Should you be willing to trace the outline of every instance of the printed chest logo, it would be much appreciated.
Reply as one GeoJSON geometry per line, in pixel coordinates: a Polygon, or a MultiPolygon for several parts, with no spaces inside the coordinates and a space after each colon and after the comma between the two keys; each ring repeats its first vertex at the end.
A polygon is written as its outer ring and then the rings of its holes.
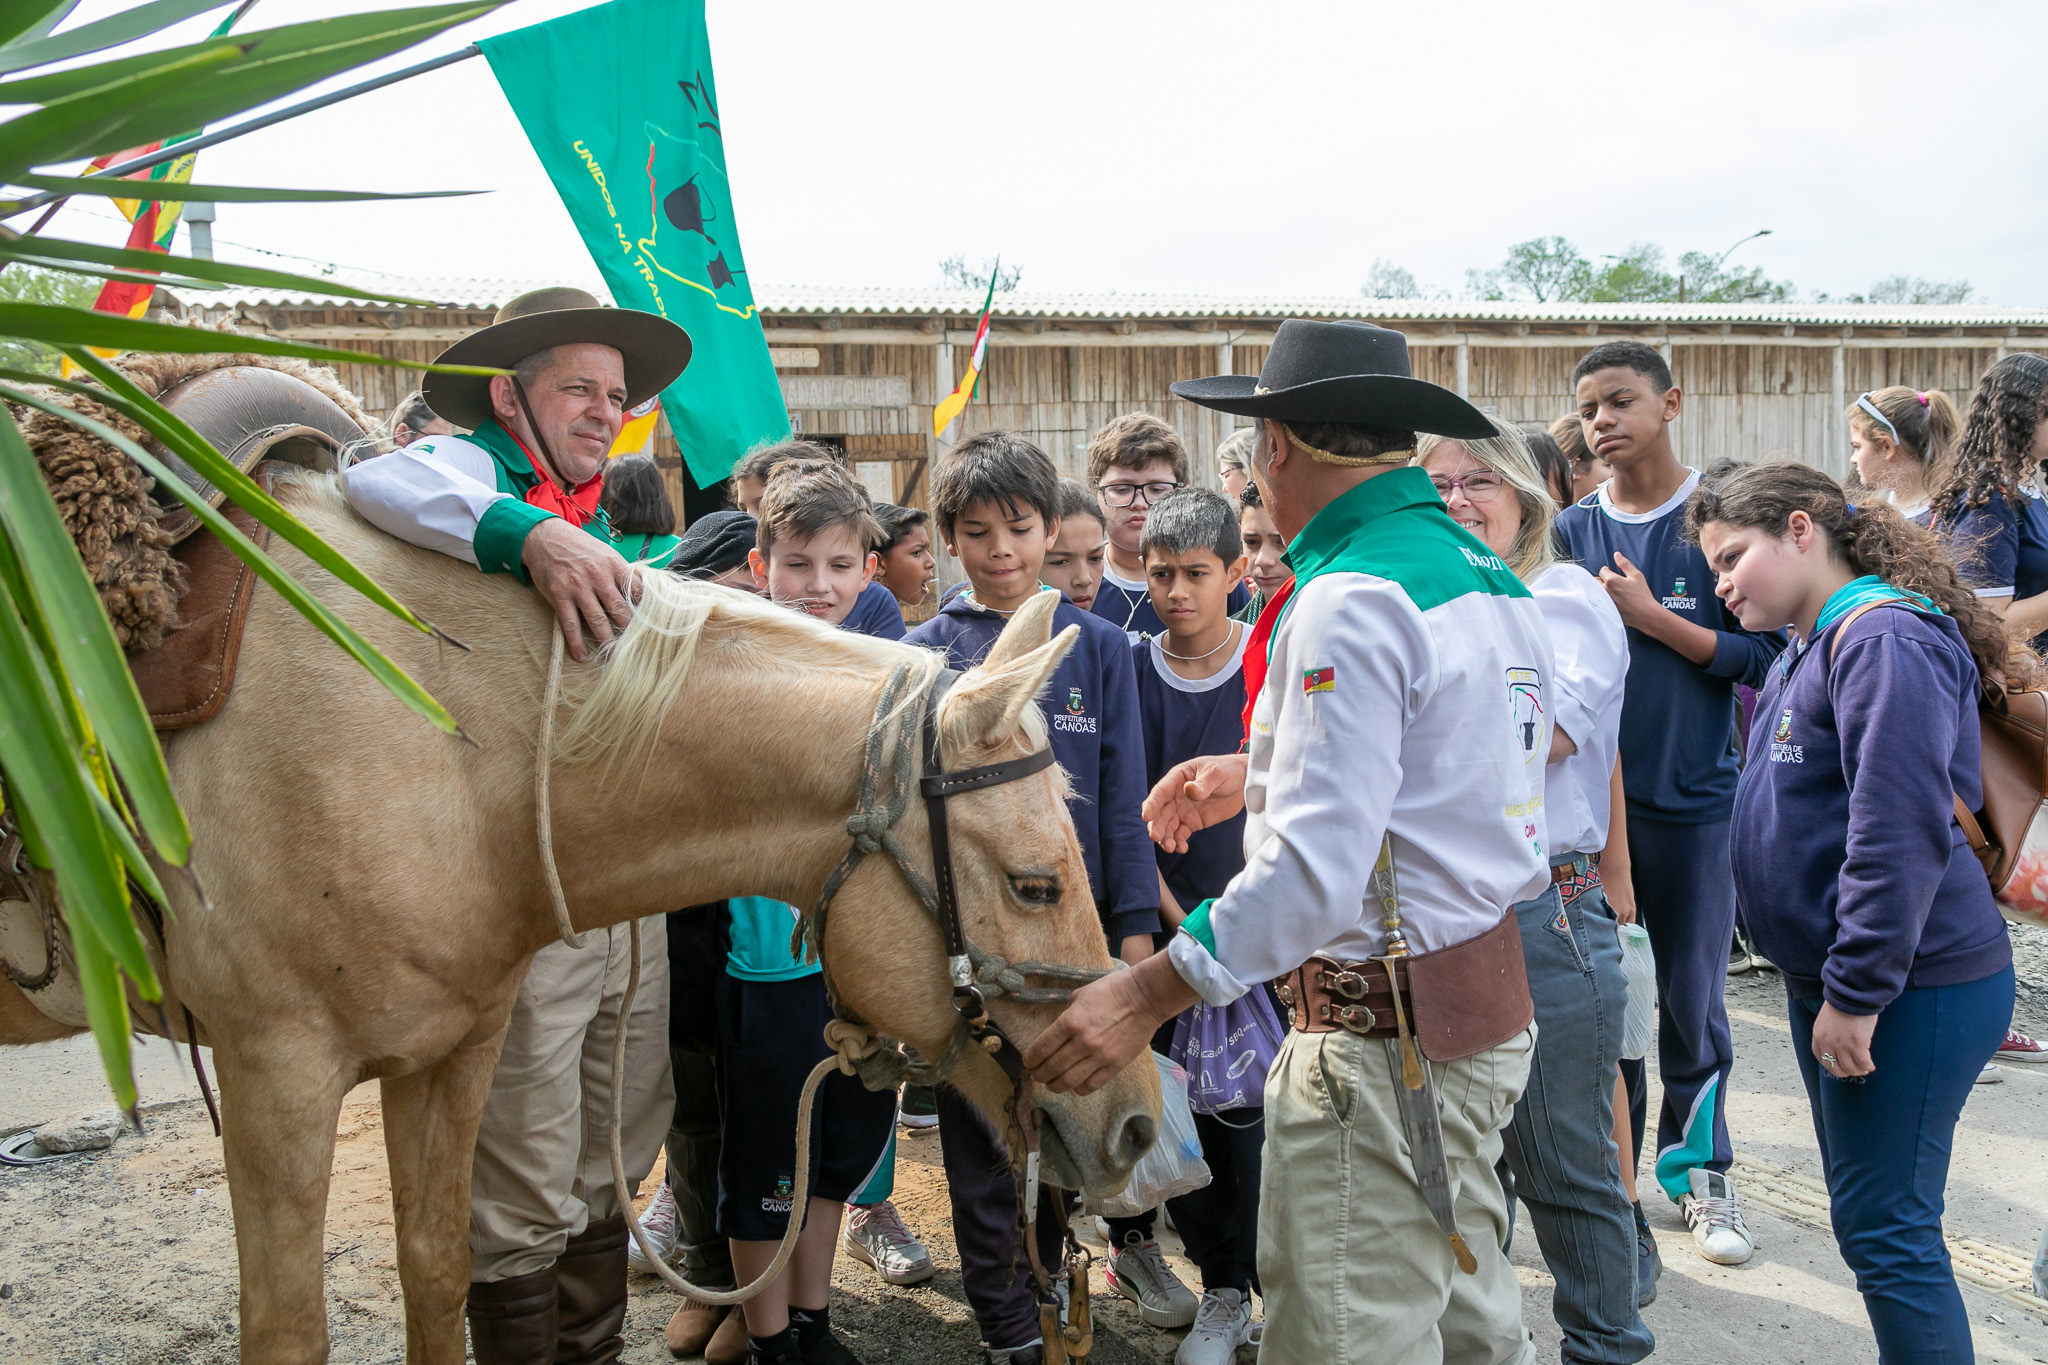
{"type": "Polygon", "coordinates": [[[1544,729],[1541,697],[1540,672],[1532,668],[1514,667],[1506,670],[1506,684],[1514,733],[1525,764],[1537,761],[1540,741],[1544,729]]]}
{"type": "Polygon", "coordinates": [[[1668,610],[1681,611],[1695,610],[1698,606],[1698,598],[1686,594],[1687,580],[1682,574],[1674,579],[1671,593],[1661,598],[1661,605],[1668,610]]]}
{"type": "Polygon", "coordinates": [[[762,1211],[774,1214],[786,1214],[792,1211],[794,1189],[792,1176],[784,1175],[777,1178],[772,1195],[762,1198],[760,1202],[762,1211]]]}
{"type": "Polygon", "coordinates": [[[1792,731],[1793,713],[1789,706],[1782,711],[1774,730],[1768,758],[1771,763],[1803,764],[1803,745],[1790,743],[1792,731]]]}
{"type": "Polygon", "coordinates": [[[1084,734],[1094,734],[1098,732],[1097,718],[1086,714],[1086,705],[1082,690],[1079,686],[1070,686],[1065,703],[1065,713],[1052,715],[1053,729],[1065,732],[1084,734]]]}

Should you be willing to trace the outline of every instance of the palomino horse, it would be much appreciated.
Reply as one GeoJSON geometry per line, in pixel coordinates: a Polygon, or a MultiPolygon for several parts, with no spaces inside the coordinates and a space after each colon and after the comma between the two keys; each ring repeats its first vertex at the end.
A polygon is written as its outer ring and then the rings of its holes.
{"type": "MultiPolygon", "coordinates": [[[[282,546],[285,567],[436,694],[475,743],[431,732],[267,589],[255,597],[234,694],[218,718],[169,739],[170,774],[195,830],[193,869],[211,904],[174,890],[165,975],[172,1020],[187,1006],[216,1054],[241,1278],[241,1346],[247,1360],[324,1360],[323,1222],[339,1106],[349,1087],[379,1077],[411,1362],[462,1362],[471,1152],[510,1006],[533,953],[558,935],[536,845],[535,752],[554,618],[526,587],[377,533],[348,510],[333,475],[301,475],[279,493],[313,529],[474,652],[465,655],[407,630],[282,546]]],[[[763,894],[809,908],[846,849],[866,742],[887,675],[907,661],[927,681],[939,667],[937,655],[836,630],[745,594],[649,572],[635,620],[604,660],[564,669],[560,750],[552,764],[553,841],[575,928],[602,926],[734,894],[763,894]]],[[[976,946],[1009,959],[1111,967],[1056,769],[953,799],[949,820],[963,924],[976,946]]],[[[958,1030],[939,934],[888,858],[867,857],[836,896],[822,947],[843,1006],[882,1032],[941,1057],[958,1030]]],[[[1049,639],[1052,594],[1020,612],[984,663],[955,683],[940,709],[944,762],[953,769],[1020,756],[1047,743],[1034,699],[1072,639],[1049,639]]],[[[1039,1093],[1046,1169],[1059,1184],[1103,1193],[1120,1186],[1156,1131],[1158,1081],[1148,1059],[1089,1099],[1039,1093]]],[[[1001,1123],[1013,1092],[995,1061],[969,1049],[951,1080],[1001,1123]]],[[[1053,1008],[993,1001],[992,1014],[1021,1048],[1049,1022],[1053,1008]]],[[[914,800],[895,831],[929,874],[926,815],[914,800]]],[[[42,1037],[10,985],[0,1015],[8,1042],[42,1037]]]]}

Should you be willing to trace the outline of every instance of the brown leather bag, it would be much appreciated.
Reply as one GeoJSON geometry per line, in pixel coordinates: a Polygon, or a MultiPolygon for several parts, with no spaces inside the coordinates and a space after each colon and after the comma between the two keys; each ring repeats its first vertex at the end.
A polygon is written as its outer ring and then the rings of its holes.
{"type": "MultiPolygon", "coordinates": [[[[2048,926],[2048,804],[2048,692],[1998,689],[1987,685],[1979,699],[1983,804],[1982,819],[1958,795],[1952,799],[1955,817],[1971,849],[1983,865],[2000,910],[2011,920],[2048,926]]],[[[1829,648],[1830,668],[1846,627],[1870,610],[1903,603],[1881,602],[1862,605],[1844,617],[1829,648]]]]}

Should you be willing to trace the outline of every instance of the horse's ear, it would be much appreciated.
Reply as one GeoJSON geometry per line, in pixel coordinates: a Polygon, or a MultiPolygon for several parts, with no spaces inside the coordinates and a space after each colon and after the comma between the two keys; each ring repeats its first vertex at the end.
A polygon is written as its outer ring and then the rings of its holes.
{"type": "Polygon", "coordinates": [[[965,674],[945,698],[941,715],[943,732],[954,744],[970,747],[988,747],[1015,733],[1025,709],[1031,705],[1078,638],[1081,629],[1071,624],[1056,637],[1019,657],[1013,657],[1000,664],[985,662],[965,674]]]}
{"type": "Polygon", "coordinates": [[[1055,611],[1063,598],[1057,590],[1046,590],[1037,593],[1017,610],[991,647],[981,666],[991,670],[998,670],[1022,658],[1033,650],[1046,644],[1050,638],[1055,611]]]}

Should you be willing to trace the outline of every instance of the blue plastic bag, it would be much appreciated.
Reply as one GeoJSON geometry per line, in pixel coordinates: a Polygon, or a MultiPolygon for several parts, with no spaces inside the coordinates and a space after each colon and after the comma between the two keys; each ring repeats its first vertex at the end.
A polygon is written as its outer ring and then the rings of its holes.
{"type": "Polygon", "coordinates": [[[1286,1034],[1263,988],[1256,987],[1225,1007],[1200,1003],[1179,1015],[1168,1055],[1185,1070],[1189,1078],[1189,1105],[1194,1112],[1212,1114],[1235,1109],[1263,1106],[1265,1083],[1286,1034]]]}

